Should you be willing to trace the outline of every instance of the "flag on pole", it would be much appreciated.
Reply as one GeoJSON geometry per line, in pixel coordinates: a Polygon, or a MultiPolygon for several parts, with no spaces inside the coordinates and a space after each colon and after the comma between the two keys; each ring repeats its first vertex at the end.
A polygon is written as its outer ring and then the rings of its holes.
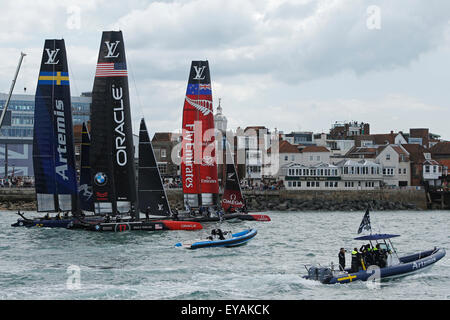
{"type": "Polygon", "coordinates": [[[363,231],[361,230],[366,230],[371,231],[370,217],[369,214],[369,208],[367,208],[366,212],[363,218],[358,230],[358,234],[359,234],[363,231]]]}

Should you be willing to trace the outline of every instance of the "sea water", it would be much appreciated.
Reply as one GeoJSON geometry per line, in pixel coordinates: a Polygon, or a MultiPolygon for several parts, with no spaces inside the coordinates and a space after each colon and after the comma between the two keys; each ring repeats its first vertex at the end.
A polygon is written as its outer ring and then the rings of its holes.
{"type": "MultiPolygon", "coordinates": [[[[450,272],[449,253],[431,268],[419,273],[388,281],[383,281],[374,287],[364,282],[356,282],[343,285],[325,285],[301,278],[306,274],[305,265],[314,264],[328,265],[333,262],[337,265],[339,247],[347,248],[346,261],[348,267],[351,261],[350,253],[353,248],[362,246],[363,242],[354,240],[364,212],[263,212],[270,215],[272,222],[204,223],[204,229],[199,231],[177,231],[102,233],[89,231],[64,229],[11,227],[18,217],[12,212],[1,211],[0,216],[0,299],[176,299],[181,300],[230,299],[234,300],[249,299],[292,300],[309,299],[450,299],[450,272]],[[175,247],[175,243],[206,237],[216,227],[235,232],[248,228],[257,228],[259,234],[244,246],[231,248],[208,248],[193,250],[175,247]]],[[[371,212],[372,230],[376,232],[401,234],[392,240],[400,256],[437,247],[450,248],[450,211],[385,211],[371,212]]]]}

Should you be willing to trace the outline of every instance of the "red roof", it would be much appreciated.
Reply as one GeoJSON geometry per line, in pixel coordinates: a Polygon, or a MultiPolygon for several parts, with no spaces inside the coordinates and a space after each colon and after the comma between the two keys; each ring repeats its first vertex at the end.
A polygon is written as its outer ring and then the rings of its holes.
{"type": "Polygon", "coordinates": [[[303,149],[302,148],[302,153],[309,152],[330,152],[326,147],[322,146],[308,146],[303,149]]]}
{"type": "MultiPolygon", "coordinates": [[[[291,144],[287,141],[286,140],[282,140],[279,144],[279,153],[300,153],[300,150],[299,152],[298,147],[291,144]]],[[[270,153],[271,153],[271,148],[269,148],[267,152],[270,153]]]]}

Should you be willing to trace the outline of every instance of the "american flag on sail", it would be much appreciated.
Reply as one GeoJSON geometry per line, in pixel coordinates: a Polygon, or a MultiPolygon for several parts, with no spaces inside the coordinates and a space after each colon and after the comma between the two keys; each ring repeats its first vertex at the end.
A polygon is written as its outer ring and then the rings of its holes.
{"type": "Polygon", "coordinates": [[[107,77],[124,76],[128,76],[127,72],[126,63],[122,62],[117,62],[119,63],[98,63],[97,65],[95,77],[107,77]]]}

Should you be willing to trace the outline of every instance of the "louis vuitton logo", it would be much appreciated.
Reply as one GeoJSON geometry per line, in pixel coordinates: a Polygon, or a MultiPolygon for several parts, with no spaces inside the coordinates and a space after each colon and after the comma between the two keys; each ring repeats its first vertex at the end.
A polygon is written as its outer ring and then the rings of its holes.
{"type": "Polygon", "coordinates": [[[120,52],[115,55],[116,50],[118,47],[118,43],[119,45],[120,41],[116,41],[112,43],[108,42],[110,41],[105,41],[105,44],[107,48],[108,52],[105,58],[116,58],[119,56],[120,52]]]}
{"type": "Polygon", "coordinates": [[[48,57],[47,63],[46,61],[45,64],[52,64],[52,65],[60,63],[59,62],[59,60],[55,61],[55,60],[60,49],[59,48],[54,50],[52,50],[47,48],[44,50],[46,50],[48,57]]]}
{"type": "Polygon", "coordinates": [[[198,67],[200,66],[193,66],[196,73],[196,76],[192,79],[197,80],[201,80],[205,79],[205,76],[202,77],[202,75],[206,66],[198,67]]]}

